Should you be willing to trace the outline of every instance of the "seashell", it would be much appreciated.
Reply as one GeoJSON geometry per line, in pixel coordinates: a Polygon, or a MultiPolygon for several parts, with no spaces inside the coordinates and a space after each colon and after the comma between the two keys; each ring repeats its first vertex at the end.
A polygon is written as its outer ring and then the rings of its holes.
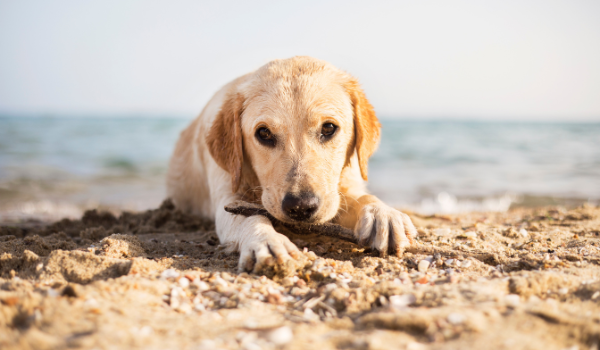
{"type": "Polygon", "coordinates": [[[421,272],[426,272],[428,269],[430,265],[430,262],[426,260],[421,260],[418,264],[418,271],[421,272]]]}

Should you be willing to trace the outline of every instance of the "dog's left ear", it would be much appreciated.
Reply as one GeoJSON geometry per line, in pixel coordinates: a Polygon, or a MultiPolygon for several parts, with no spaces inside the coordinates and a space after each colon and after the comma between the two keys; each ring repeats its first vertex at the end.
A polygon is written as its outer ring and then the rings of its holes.
{"type": "Polygon", "coordinates": [[[378,147],[380,139],[380,130],[381,126],[375,114],[373,107],[367,99],[357,80],[351,79],[345,86],[346,90],[350,97],[352,103],[354,115],[355,147],[358,158],[359,166],[363,180],[368,180],[368,160],[378,147]]]}
{"type": "Polygon", "coordinates": [[[240,187],[241,179],[243,156],[243,149],[241,123],[241,115],[243,111],[244,97],[238,93],[231,93],[226,98],[207,135],[206,140],[210,153],[219,166],[230,173],[232,178],[232,190],[235,194],[240,187]]]}

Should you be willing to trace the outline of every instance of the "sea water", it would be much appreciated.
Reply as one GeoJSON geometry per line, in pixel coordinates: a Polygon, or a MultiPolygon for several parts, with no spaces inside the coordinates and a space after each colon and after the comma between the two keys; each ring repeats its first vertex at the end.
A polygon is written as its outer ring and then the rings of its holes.
{"type": "MultiPolygon", "coordinates": [[[[369,190],[390,204],[424,213],[448,213],[478,210],[503,211],[514,205],[577,204],[585,202],[600,203],[600,123],[485,122],[469,121],[399,120],[383,118],[381,144],[369,163],[369,190]]],[[[132,210],[140,210],[157,206],[165,195],[164,179],[169,159],[179,134],[189,123],[191,119],[144,117],[0,117],[0,210],[25,213],[60,208],[60,202],[69,209],[59,214],[79,214],[75,208],[99,206],[119,207],[132,210]]]]}

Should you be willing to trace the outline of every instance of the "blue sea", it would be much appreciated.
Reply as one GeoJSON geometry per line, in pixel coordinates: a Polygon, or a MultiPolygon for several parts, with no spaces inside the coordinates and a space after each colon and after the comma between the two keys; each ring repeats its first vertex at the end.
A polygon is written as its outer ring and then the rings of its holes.
{"type": "MultiPolygon", "coordinates": [[[[513,206],[561,205],[570,206],[587,202],[600,203],[600,123],[486,122],[382,119],[383,128],[381,145],[370,161],[369,190],[392,205],[424,213],[447,213],[471,211],[504,211],[513,206]]],[[[192,119],[144,117],[115,118],[107,117],[0,117],[0,213],[6,217],[34,215],[77,216],[82,208],[100,207],[141,210],[157,206],[165,195],[164,179],[169,158],[179,134],[192,119]]]]}

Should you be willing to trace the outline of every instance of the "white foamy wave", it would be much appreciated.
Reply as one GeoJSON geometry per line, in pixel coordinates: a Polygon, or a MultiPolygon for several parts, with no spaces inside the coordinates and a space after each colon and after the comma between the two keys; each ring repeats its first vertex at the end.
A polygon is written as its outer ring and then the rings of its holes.
{"type": "Polygon", "coordinates": [[[514,202],[519,201],[519,196],[512,194],[506,194],[499,196],[491,197],[487,197],[480,199],[459,199],[455,196],[446,192],[441,192],[434,198],[427,198],[422,200],[420,204],[414,207],[413,210],[422,214],[428,215],[435,214],[449,214],[469,212],[506,212],[514,202]]]}
{"type": "Polygon", "coordinates": [[[5,221],[16,221],[28,219],[36,219],[46,221],[52,221],[64,218],[76,219],[81,217],[83,213],[83,209],[75,205],[67,203],[54,202],[47,200],[40,201],[33,201],[21,203],[0,212],[0,222],[5,221]]]}

